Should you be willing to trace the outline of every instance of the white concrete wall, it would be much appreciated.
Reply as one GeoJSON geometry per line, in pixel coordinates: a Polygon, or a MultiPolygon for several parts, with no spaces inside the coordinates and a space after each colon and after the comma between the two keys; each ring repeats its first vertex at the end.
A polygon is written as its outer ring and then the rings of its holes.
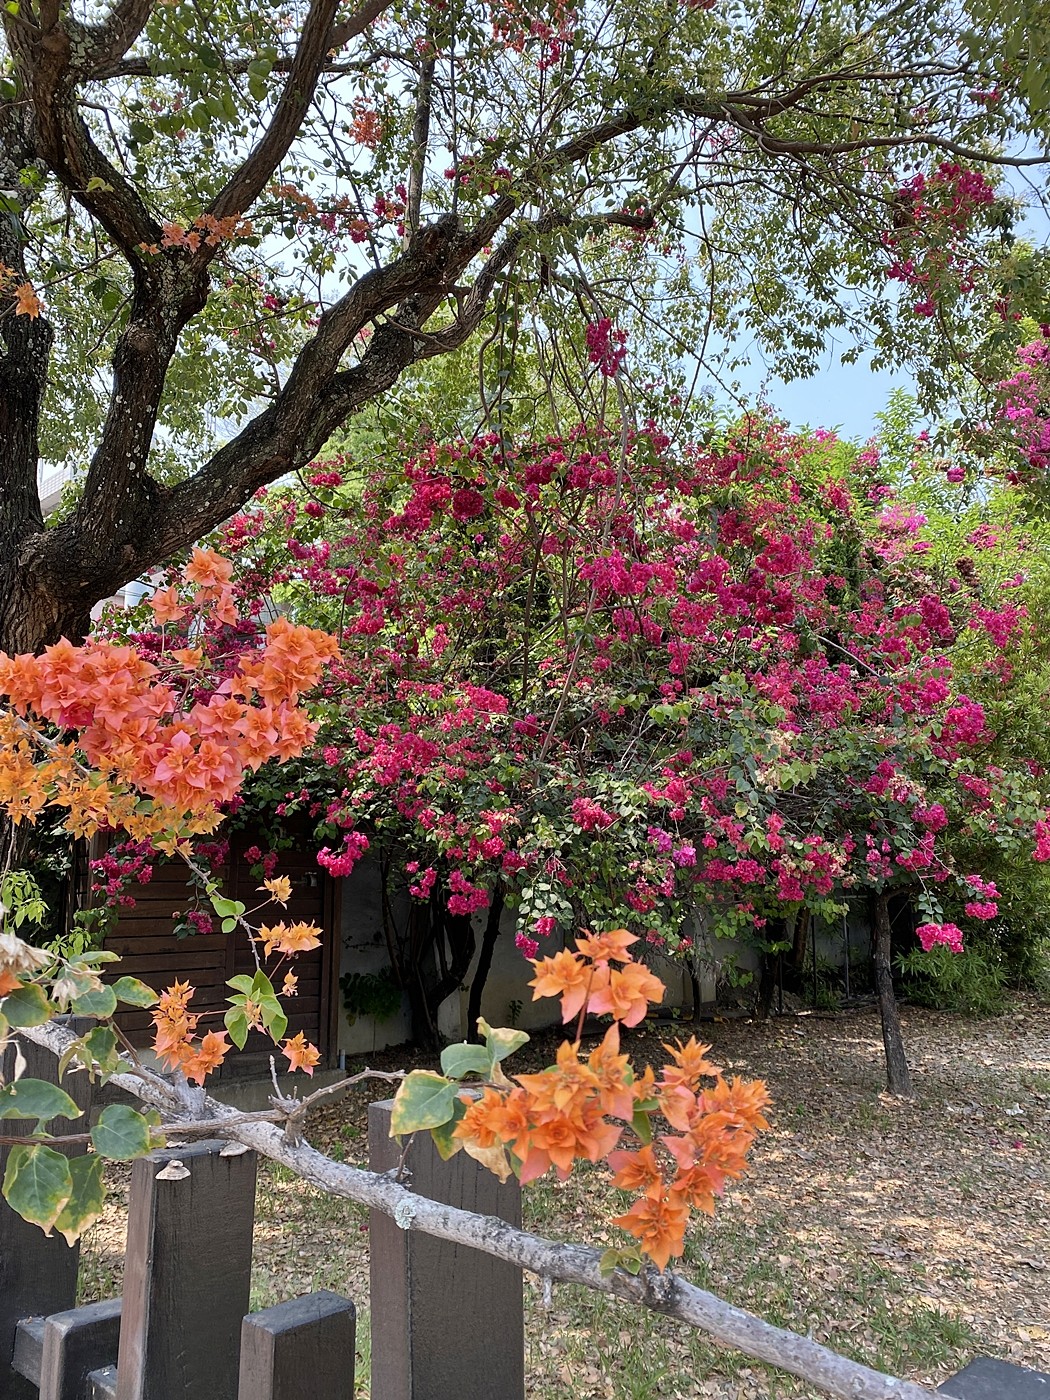
{"type": "MultiPolygon", "coordinates": [[[[505,911],[482,1001],[482,1016],[492,1024],[534,1030],[559,1024],[558,1002],[548,999],[534,1001],[530,986],[533,970],[514,943],[515,912],[505,911]]],[[[381,886],[378,867],[366,858],[343,884],[341,906],[342,954],[340,976],[348,972],[374,973],[389,965],[382,919],[381,886]]],[[[344,1054],[361,1054],[402,1043],[410,1036],[410,1018],[407,997],[403,998],[401,1010],[389,1020],[379,1022],[361,1015],[350,1025],[340,1003],[338,1047],[344,1054]]],[[[441,1005],[438,1021],[441,1034],[450,1040],[462,1040],[466,1034],[468,990],[477,965],[487,912],[482,910],[474,917],[478,951],[461,988],[441,1005]]],[[[678,964],[665,958],[653,959],[653,969],[669,989],[664,1008],[692,1008],[688,973],[678,964]]],[[[718,966],[732,945],[712,946],[710,958],[701,972],[702,1000],[713,1003],[718,966]]],[[[399,927],[408,916],[406,896],[393,909],[399,927]]],[[[549,939],[542,950],[551,952],[557,945],[549,939]]],[[[753,950],[743,951],[754,962],[753,950]]]]}

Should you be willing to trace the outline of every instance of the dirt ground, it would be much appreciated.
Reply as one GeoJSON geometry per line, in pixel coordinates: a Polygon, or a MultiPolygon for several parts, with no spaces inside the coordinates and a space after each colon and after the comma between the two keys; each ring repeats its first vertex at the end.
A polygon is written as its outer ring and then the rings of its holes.
{"type": "MultiPolygon", "coordinates": [[[[880,1031],[874,1011],[705,1025],[713,1056],[727,1071],[766,1079],[773,1097],[772,1130],[757,1144],[751,1174],[728,1192],[715,1219],[693,1229],[682,1269],[688,1278],[779,1324],[804,1332],[881,1369],[935,1385],[980,1353],[1050,1371],[1050,1008],[1024,1001],[1003,1017],[979,1021],[904,1007],[904,1029],[918,1093],[912,1104],[884,1096],[880,1031]]],[[[529,1392],[537,1400],[712,1396],[719,1400],[763,1400],[814,1394],[800,1384],[694,1336],[680,1326],[576,1289],[558,1287],[547,1307],[537,1281],[526,1279],[529,1392]]],[[[252,1304],[260,1306],[324,1286],[367,1300],[368,1212],[307,1189],[287,1171],[267,1165],[261,1173],[252,1304]]],[[[606,1222],[621,1207],[603,1172],[590,1171],[565,1184],[541,1183],[525,1192],[526,1225],[539,1233],[606,1246],[620,1234],[606,1222]]],[[[82,1290],[85,1300],[117,1291],[124,1244],[126,1179],[115,1175],[111,1209],[85,1242],[82,1290]]],[[[366,1085],[319,1115],[309,1136],[320,1146],[349,1160],[363,1160],[366,1085]]],[[[677,1031],[673,1026],[632,1032],[629,1046],[638,1063],[677,1031]]],[[[369,1060],[378,1069],[423,1062],[395,1051],[369,1060]]],[[[544,1063],[550,1042],[526,1048],[518,1068],[544,1063]]],[[[367,1394],[368,1332],[364,1325],[358,1350],[363,1395],[367,1394]]]]}

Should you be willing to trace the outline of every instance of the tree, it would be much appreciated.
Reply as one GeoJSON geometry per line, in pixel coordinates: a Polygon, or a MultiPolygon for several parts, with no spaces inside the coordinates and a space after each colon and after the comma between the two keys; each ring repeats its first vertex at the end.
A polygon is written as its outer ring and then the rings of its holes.
{"type": "MultiPolygon", "coordinates": [[[[553,360],[587,363],[588,353],[621,370],[627,342],[664,341],[668,375],[685,352],[714,365],[713,344],[756,333],[785,372],[806,372],[833,328],[846,334],[850,355],[872,342],[879,357],[915,360],[930,394],[944,390],[951,363],[995,342],[986,320],[956,315],[998,291],[1010,212],[979,171],[1041,160],[1009,154],[1039,129],[1023,91],[989,78],[1002,36],[993,22],[962,44],[951,7],[922,3],[863,7],[827,2],[816,16],[767,0],[725,13],[704,3],[613,5],[577,11],[459,0],[439,10],[404,0],[267,5],[238,0],[205,13],[178,1],[124,0],[81,14],[55,0],[21,0],[2,15],[7,55],[0,96],[5,211],[0,230],[4,314],[0,320],[0,650],[35,651],[63,635],[82,636],[91,605],[228,519],[258,487],[311,460],[347,416],[387,393],[409,366],[464,345],[484,323],[502,345],[532,325],[553,360]],[[45,531],[35,482],[41,463],[82,465],[80,492],[62,520],[45,531]]],[[[1011,279],[1013,302],[1030,310],[1041,297],[1037,265],[1011,279]]]]}
{"type": "MultiPolygon", "coordinates": [[[[796,437],[758,417],[679,453],[655,426],[623,438],[579,425],[563,437],[507,446],[496,437],[428,445],[408,459],[375,457],[363,479],[342,458],[314,464],[303,489],[274,492],[226,526],[223,545],[237,560],[233,591],[249,618],[279,601],[294,619],[340,633],[341,652],[312,711],[321,727],[314,750],[292,769],[262,774],[246,788],[247,810],[277,819],[305,813],[316,822],[320,863],[344,876],[371,847],[387,884],[416,901],[405,935],[387,927],[392,964],[412,998],[416,1034],[433,1035],[438,1005],[466,975],[476,949],[469,916],[489,907],[481,962],[471,990],[475,1015],[504,900],[517,914],[519,946],[527,953],[576,927],[640,926],[650,947],[693,962],[705,948],[692,923],[699,910],[707,933],[776,945],[786,920],[802,911],[836,918],[846,892],[872,896],[881,1000],[895,1090],[906,1091],[906,1065],[895,1008],[886,907],[891,894],[913,900],[923,946],[962,947],[960,928],[942,912],[947,892],[967,927],[997,917],[999,893],[978,853],[991,844],[1011,869],[1043,855],[1044,795],[1022,737],[1005,735],[989,674],[1004,676],[1023,610],[990,579],[987,590],[951,588],[919,513],[873,445],[861,453],[826,433],[796,437]],[[999,723],[993,727],[970,682],[976,683],[999,723]]],[[[144,649],[189,643],[178,622],[144,634],[146,606],[113,619],[144,649]]],[[[231,644],[222,622],[198,640],[224,654],[231,644]]]]}

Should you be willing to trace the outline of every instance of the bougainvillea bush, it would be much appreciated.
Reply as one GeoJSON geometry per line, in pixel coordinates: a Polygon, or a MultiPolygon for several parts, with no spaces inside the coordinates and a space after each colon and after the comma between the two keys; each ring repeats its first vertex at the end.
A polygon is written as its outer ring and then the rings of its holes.
{"type": "MultiPolygon", "coordinates": [[[[424,911],[462,922],[504,900],[517,910],[518,945],[531,957],[576,926],[638,926],[648,946],[689,955],[698,930],[765,938],[768,922],[804,907],[830,915],[845,893],[903,891],[916,901],[922,946],[960,947],[965,928],[995,918],[1000,891],[978,866],[961,865],[952,852],[989,840],[1010,860],[1050,855],[1040,772],[1001,742],[987,698],[1009,673],[1008,653],[1030,622],[1014,590],[948,579],[922,513],[872,446],[860,452],[828,434],[792,435],[770,418],[751,417],[705,444],[674,450],[656,425],[617,434],[581,427],[545,441],[436,443],[361,470],[345,457],[314,464],[300,485],[259,499],[223,531],[241,611],[258,621],[274,608],[339,635],[340,651],[313,711],[321,729],[310,755],[255,792],[279,819],[306,812],[317,824],[318,861],[335,876],[348,874],[369,850],[424,911]],[[959,918],[942,913],[948,891],[959,918]]],[[[217,620],[201,642],[225,645],[229,625],[217,620]]]]}
{"type": "MultiPolygon", "coordinates": [[[[336,650],[332,636],[277,617],[247,646],[229,583],[230,563],[210,550],[196,549],[179,582],[155,593],[150,606],[162,631],[160,646],[141,649],[102,639],[51,646],[40,657],[0,655],[0,687],[4,693],[1,806],[16,824],[32,823],[43,809],[59,809],[70,831],[89,836],[107,827],[190,862],[225,930],[249,939],[256,971],[232,978],[222,1029],[192,1009],[194,987],[178,981],[158,994],[132,976],[103,980],[103,970],[117,955],[99,949],[74,954],[31,946],[18,932],[27,916],[36,917],[30,892],[7,877],[0,914],[0,1051],[16,1031],[31,1032],[67,1010],[96,1023],[67,1046],[58,1075],[73,1065],[103,1080],[130,1071],[149,1081],[150,1073],[112,1019],[119,1004],[153,1008],[155,1059],[182,1084],[203,1082],[254,1029],[270,1035],[292,1069],[312,1074],[320,1055],[301,1033],[288,1037],[286,1006],[296,998],[295,956],[318,945],[320,930],[305,923],[261,922],[260,912],[290,900],[291,882],[279,875],[263,880],[256,909],[226,898],[193,860],[191,837],[213,830],[247,774],[269,760],[279,764],[299,756],[315,732],[300,703],[336,650]],[[212,646],[187,646],[163,629],[185,622],[212,646]]],[[[500,1065],[528,1036],[480,1024],[487,1044],[447,1047],[440,1074],[417,1071],[406,1077],[395,1099],[392,1130],[399,1137],[430,1128],[443,1156],[464,1149],[505,1178],[512,1170],[526,1183],[554,1168],[564,1179],[577,1159],[609,1162],[617,1185],[638,1191],[638,1200],[616,1221],[639,1242],[606,1260],[637,1273],[646,1257],[661,1269],[682,1252],[691,1208],[711,1211],[726,1182],[742,1173],[767,1102],[764,1085],[725,1080],[695,1041],[668,1047],[669,1059],[658,1081],[650,1066],[637,1078],[619,1044],[619,1025],[635,1026],[665,988],[629,951],[637,937],[620,930],[580,937],[576,950],[535,962],[535,996],[561,996],[564,1019],[577,1022],[575,1038],[562,1044],[554,1067],[510,1081],[500,1065]],[[581,1059],[581,1035],[587,1013],[613,1019],[601,1045],[581,1059]],[[675,1131],[654,1144],[650,1116],[658,1110],[675,1131]],[[641,1142],[638,1151],[614,1151],[628,1125],[641,1142]],[[481,1083],[481,1098],[463,1080],[481,1083]]],[[[80,1117],[76,1103],[59,1084],[26,1076],[24,1058],[16,1053],[0,1081],[0,1119],[30,1120],[30,1133],[10,1140],[2,1194],[27,1219],[72,1241],[103,1212],[105,1160],[130,1161],[164,1141],[162,1118],[121,1104],[106,1106],[88,1135],[92,1152],[69,1161],[48,1128],[54,1119],[80,1117]]]]}

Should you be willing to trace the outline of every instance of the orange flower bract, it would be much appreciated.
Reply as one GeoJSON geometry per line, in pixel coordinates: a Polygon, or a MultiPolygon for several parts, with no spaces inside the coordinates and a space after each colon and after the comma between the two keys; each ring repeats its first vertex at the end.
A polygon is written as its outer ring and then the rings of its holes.
{"type": "Polygon", "coordinates": [[[320,1052],[307,1041],[303,1032],[299,1032],[296,1036],[285,1040],[282,1047],[282,1052],[289,1062],[289,1067],[292,1072],[301,1069],[307,1074],[312,1076],[315,1068],[320,1060],[320,1052]]]}

